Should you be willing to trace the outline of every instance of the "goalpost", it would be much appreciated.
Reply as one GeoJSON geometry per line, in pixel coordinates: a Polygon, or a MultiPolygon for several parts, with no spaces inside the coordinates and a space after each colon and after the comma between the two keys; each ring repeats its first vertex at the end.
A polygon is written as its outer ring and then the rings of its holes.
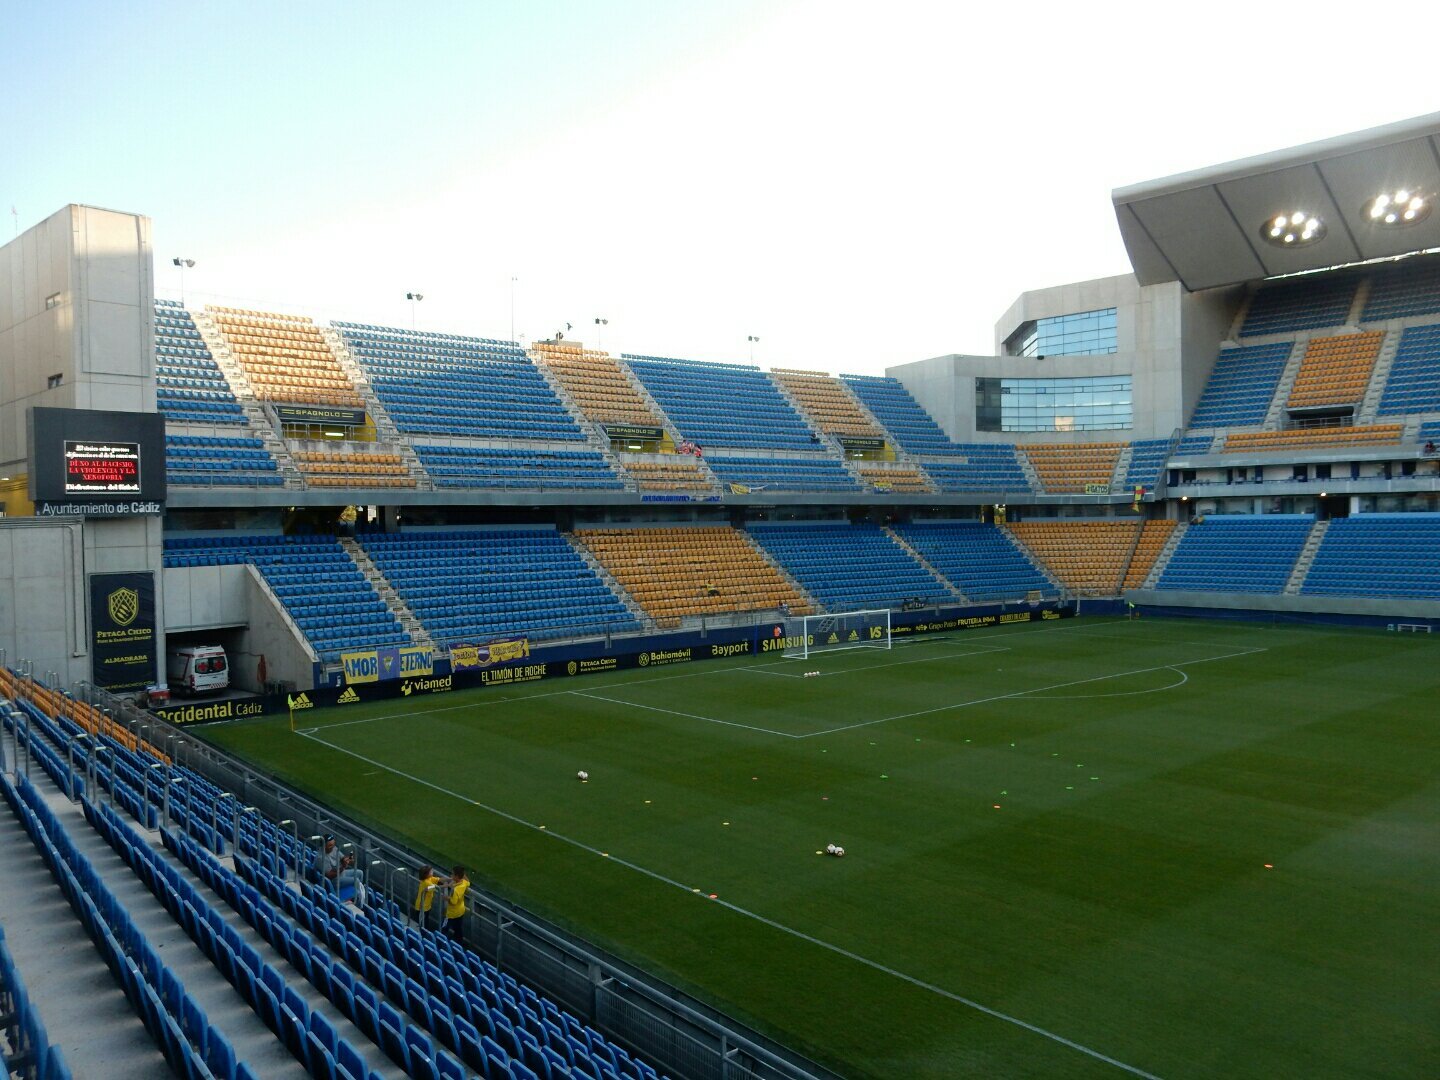
{"type": "Polygon", "coordinates": [[[783,657],[806,659],[815,653],[858,648],[888,649],[892,648],[890,609],[876,609],[849,612],[786,618],[784,627],[786,646],[783,657]]]}

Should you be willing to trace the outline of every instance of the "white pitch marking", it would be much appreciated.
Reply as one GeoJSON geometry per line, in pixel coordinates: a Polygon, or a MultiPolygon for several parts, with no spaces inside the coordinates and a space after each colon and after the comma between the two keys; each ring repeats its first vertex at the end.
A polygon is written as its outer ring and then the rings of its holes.
{"type": "Polygon", "coordinates": [[[724,720],[653,706],[608,697],[588,692],[575,690],[568,692],[573,696],[578,696],[633,708],[656,712],[678,717],[694,719],[716,724],[755,731],[793,739],[803,737],[792,734],[762,727],[724,720]]]}
{"type": "Polygon", "coordinates": [[[1163,670],[1170,670],[1181,676],[1180,680],[1162,687],[1153,688],[1145,690],[1088,695],[1060,695],[1037,697],[1032,700],[1043,701],[1088,700],[1118,698],[1129,696],[1137,696],[1176,689],[1188,682],[1188,674],[1173,666],[1170,666],[1163,670]]]}
{"type": "MultiPolygon", "coordinates": [[[[865,957],[861,955],[727,901],[713,900],[734,913],[847,958],[855,962],[999,1020],[1014,1025],[1145,1080],[1161,1080],[1157,1076],[1060,1035],[865,957]]],[[[313,741],[514,823],[538,831],[539,826],[520,817],[321,738],[307,730],[300,732],[313,741]]],[[[544,835],[595,855],[604,855],[609,861],[689,894],[691,887],[658,872],[555,831],[546,829],[544,835]]]]}
{"type": "MultiPolygon", "coordinates": [[[[983,646],[972,651],[925,657],[917,659],[864,665],[852,668],[821,673],[821,677],[834,677],[867,673],[878,669],[915,664],[948,661],[968,656],[1010,651],[1011,647],[999,646],[983,646]]],[[[768,670],[766,666],[753,665],[748,667],[739,667],[723,669],[730,672],[769,675],[795,679],[804,679],[805,675],[768,670]]],[[[811,660],[819,660],[816,656],[811,660]]]]}

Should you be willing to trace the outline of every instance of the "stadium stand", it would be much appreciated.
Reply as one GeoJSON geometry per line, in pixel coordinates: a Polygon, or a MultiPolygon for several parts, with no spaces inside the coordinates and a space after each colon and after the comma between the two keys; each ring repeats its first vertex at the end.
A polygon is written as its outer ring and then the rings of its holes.
{"type": "Polygon", "coordinates": [[[884,434],[866,415],[847,391],[843,383],[827,373],[784,369],[772,369],[772,376],[791,395],[818,430],[831,435],[882,438],[884,434]]]}
{"type": "Polygon", "coordinates": [[[500,638],[554,639],[640,630],[640,623],[560,533],[552,529],[504,529],[496,530],[409,530],[394,534],[371,534],[360,537],[361,545],[435,641],[478,643],[500,638]]]}
{"type": "Polygon", "coordinates": [[[639,492],[712,494],[715,488],[696,458],[684,455],[649,456],[642,458],[623,454],[620,459],[623,469],[635,482],[639,492]]]}
{"type": "Polygon", "coordinates": [[[1014,444],[986,444],[950,444],[958,451],[967,454],[964,462],[952,460],[933,460],[922,463],[926,472],[942,491],[959,493],[972,492],[1008,492],[1023,493],[1032,491],[1030,483],[1018,459],[1014,444]]]}
{"type": "Polygon", "coordinates": [[[788,491],[823,491],[860,492],[860,486],[836,458],[816,455],[808,457],[776,458],[707,455],[705,459],[707,465],[722,482],[755,490],[788,491]]]}
{"type": "Polygon", "coordinates": [[[861,461],[856,461],[855,465],[865,482],[878,491],[888,491],[902,494],[934,492],[934,488],[919,468],[913,466],[861,461]]]}
{"type": "Polygon", "coordinates": [[[618,424],[660,427],[662,422],[635,388],[613,357],[602,351],[585,349],[577,343],[558,341],[536,343],[531,350],[537,360],[550,370],[589,420],[601,424],[618,424]]]}
{"type": "Polygon", "coordinates": [[[1054,584],[1020,549],[1004,529],[986,523],[963,521],[914,522],[896,527],[895,533],[972,601],[1022,598],[1034,590],[1053,596],[1057,591],[1054,584]]]}
{"type": "Polygon", "coordinates": [[[1376,513],[1330,521],[1301,587],[1301,594],[1415,598],[1440,601],[1440,514],[1376,513]]]}
{"type": "Polygon", "coordinates": [[[165,438],[167,481],[172,486],[220,486],[245,487],[283,486],[284,480],[277,472],[277,464],[260,439],[251,437],[187,436],[167,434],[165,438]]]}
{"type": "Polygon", "coordinates": [[[311,318],[223,307],[206,307],[206,312],[213,320],[259,399],[279,404],[313,404],[362,409],[365,405],[311,318]]]}
{"type": "Polygon", "coordinates": [[[1346,448],[1399,442],[1403,429],[1401,424],[1381,424],[1376,425],[1333,426],[1298,428],[1281,431],[1267,431],[1244,433],[1230,433],[1225,436],[1223,452],[1268,452],[1301,448],[1346,448]]]}
{"type": "Polygon", "coordinates": [[[921,599],[932,602],[954,599],[946,585],[878,526],[866,524],[849,525],[828,523],[819,525],[750,525],[749,532],[759,543],[824,609],[834,612],[856,609],[893,606],[908,600],[921,599]]]}
{"type": "Polygon", "coordinates": [[[1422,444],[1429,442],[1440,440],[1440,420],[1424,422],[1420,425],[1418,429],[1416,441],[1422,444]]]}
{"type": "Polygon", "coordinates": [[[176,301],[157,299],[154,304],[154,322],[157,406],[169,423],[246,424],[246,417],[229,384],[203,340],[189,311],[176,301]]]}
{"type": "Polygon", "coordinates": [[[1084,595],[1113,596],[1119,589],[1129,555],[1136,542],[1142,523],[1135,521],[1099,521],[1072,520],[1068,521],[1031,521],[1008,524],[1007,528],[1068,590],[1084,595]]]}
{"type": "Polygon", "coordinates": [[[69,1080],[71,1074],[58,1047],[52,1044],[38,1011],[34,1008],[5,941],[4,927],[0,925],[0,1046],[7,1075],[31,1076],[36,1080],[69,1080]]]}
{"type": "Polygon", "coordinates": [[[1280,593],[1285,586],[1315,519],[1308,515],[1271,514],[1215,516],[1190,524],[1157,582],[1158,589],[1266,593],[1280,593]]]}
{"type": "Polygon", "coordinates": [[[1379,415],[1389,415],[1440,411],[1440,323],[1409,327],[1403,330],[1378,408],[1379,415]]]}
{"type": "Polygon", "coordinates": [[[1368,323],[1440,313],[1440,261],[1433,258],[1410,259],[1391,270],[1378,270],[1372,275],[1370,291],[1365,304],[1361,321],[1368,323]]]}
{"type": "Polygon", "coordinates": [[[528,490],[561,489],[588,490],[624,490],[624,483],[599,453],[589,451],[502,447],[470,447],[417,444],[414,448],[425,469],[436,485],[441,487],[498,488],[528,490]]]}
{"type": "Polygon", "coordinates": [[[169,567],[204,566],[249,563],[255,565],[322,660],[336,660],[345,649],[411,642],[393,613],[333,536],[244,536],[180,537],[165,539],[164,566],[169,567]]]}
{"type": "Polygon", "coordinates": [[[1131,442],[1131,456],[1126,470],[1125,483],[1127,487],[1142,485],[1149,489],[1155,488],[1158,484],[1166,461],[1174,444],[1174,439],[1150,439],[1131,442]]]}
{"type": "Polygon", "coordinates": [[[297,451],[291,453],[308,485],[320,487],[416,487],[416,482],[398,453],[366,451],[297,451]]]}
{"type": "Polygon", "coordinates": [[[1259,345],[1222,349],[1191,419],[1189,428],[1198,429],[1258,424],[1264,420],[1284,369],[1294,347],[1290,340],[1259,345]]]}
{"type": "Polygon", "coordinates": [[[1305,277],[1261,287],[1254,293],[1240,332],[1241,338],[1270,334],[1289,333],[1341,325],[1346,321],[1360,281],[1359,277],[1350,274],[1305,277]]]}
{"type": "Polygon", "coordinates": [[[654,529],[577,529],[574,538],[585,546],[661,628],[677,626],[682,618],[720,613],[771,610],[787,605],[792,614],[807,614],[812,610],[806,599],[753,546],[744,534],[728,527],[681,527],[654,529]]]}
{"type": "Polygon", "coordinates": [[[1152,519],[1144,522],[1141,534],[1136,545],[1122,584],[1122,589],[1136,589],[1142,586],[1177,525],[1176,521],[1165,519],[1152,519]]]}
{"type": "Polygon", "coordinates": [[[841,375],[841,379],[906,452],[918,455],[965,455],[965,449],[952,442],[933,419],[898,380],[892,377],[841,375]]]}
{"type": "Polygon", "coordinates": [[[1213,449],[1216,436],[1212,431],[1199,434],[1187,434],[1181,439],[1172,456],[1196,456],[1210,453],[1213,449]]]}
{"type": "Polygon", "coordinates": [[[1046,493],[1083,493],[1088,485],[1110,485],[1121,450],[1126,443],[1039,443],[1025,444],[1023,448],[1046,493]]]}
{"type": "Polygon", "coordinates": [[[433,435],[477,438],[582,441],[585,435],[533,362],[512,342],[451,335],[416,333],[393,328],[341,322],[334,323],[346,347],[369,379],[376,396],[400,432],[416,435],[433,435]]]}
{"type": "Polygon", "coordinates": [[[1288,408],[1295,409],[1358,404],[1365,394],[1385,335],[1381,332],[1367,332],[1358,334],[1313,338],[1307,343],[1288,401],[1288,408]]]}
{"type": "Polygon", "coordinates": [[[752,448],[804,450],[817,449],[819,438],[758,368],[746,365],[721,364],[622,354],[627,364],[686,439],[705,447],[752,448]]]}

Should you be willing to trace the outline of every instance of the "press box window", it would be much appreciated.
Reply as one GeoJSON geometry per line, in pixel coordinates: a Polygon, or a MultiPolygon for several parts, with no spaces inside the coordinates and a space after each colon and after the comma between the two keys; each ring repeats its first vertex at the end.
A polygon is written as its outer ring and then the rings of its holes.
{"type": "Polygon", "coordinates": [[[1030,321],[1023,324],[1006,340],[1005,349],[1007,355],[1039,358],[1074,355],[1103,355],[1117,353],[1117,308],[1106,308],[1030,321]]]}
{"type": "Polygon", "coordinates": [[[62,295],[59,291],[46,297],[45,304],[46,309],[48,310],[58,306],[62,295]]]}
{"type": "Polygon", "coordinates": [[[53,374],[47,377],[47,389],[53,389],[59,388],[63,382],[63,374],[53,374]]]}

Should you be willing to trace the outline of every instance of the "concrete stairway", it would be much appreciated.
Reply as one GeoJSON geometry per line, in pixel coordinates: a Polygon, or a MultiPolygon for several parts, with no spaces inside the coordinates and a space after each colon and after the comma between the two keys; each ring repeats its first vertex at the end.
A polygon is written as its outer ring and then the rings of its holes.
{"type": "Polygon", "coordinates": [[[889,538],[935,577],[953,597],[964,603],[968,603],[969,599],[959,588],[930,563],[911,545],[892,529],[887,526],[881,529],[889,538]]]}
{"type": "Polygon", "coordinates": [[[1399,347],[1401,331],[1397,329],[1392,329],[1387,332],[1378,354],[1364,395],[1356,411],[1355,420],[1356,424],[1370,424],[1375,422],[1378,417],[1379,406],[1399,347]]]}
{"type": "Polygon", "coordinates": [[[1263,422],[1264,430],[1278,430],[1283,427],[1287,414],[1286,407],[1311,335],[1296,335],[1296,342],[1279,379],[1263,422]]]}
{"type": "Polygon", "coordinates": [[[1038,492],[1044,492],[1043,483],[1029,456],[1025,451],[1022,445],[1016,444],[1014,452],[1020,468],[1031,490],[1038,492]]]}
{"type": "Polygon", "coordinates": [[[1133,454],[1131,443],[1126,443],[1119,452],[1116,462],[1109,481],[1112,493],[1123,492],[1126,488],[1126,480],[1133,454]]]}
{"type": "Polygon", "coordinates": [[[744,529],[737,529],[749,545],[761,559],[774,569],[786,583],[790,585],[806,602],[810,607],[812,614],[823,613],[826,609],[769,552],[744,529]]]}
{"type": "Polygon", "coordinates": [[[564,533],[564,537],[571,547],[643,627],[649,630],[656,630],[656,624],[632,596],[597,558],[584,542],[572,533],[564,533]]]}
{"type": "Polygon", "coordinates": [[[1142,588],[1149,590],[1155,588],[1161,576],[1189,527],[1189,522],[1181,522],[1176,527],[1156,558],[1155,562],[1142,584],[1142,588]]]}
{"type": "Polygon", "coordinates": [[[1283,591],[1287,595],[1299,595],[1305,579],[1331,522],[1327,521],[1316,521],[1309,532],[1291,574],[1283,591]]]}
{"type": "Polygon", "coordinates": [[[434,650],[436,644],[413,611],[393,587],[365,550],[353,537],[340,537],[339,543],[399,621],[403,628],[415,644],[434,650]]]}

